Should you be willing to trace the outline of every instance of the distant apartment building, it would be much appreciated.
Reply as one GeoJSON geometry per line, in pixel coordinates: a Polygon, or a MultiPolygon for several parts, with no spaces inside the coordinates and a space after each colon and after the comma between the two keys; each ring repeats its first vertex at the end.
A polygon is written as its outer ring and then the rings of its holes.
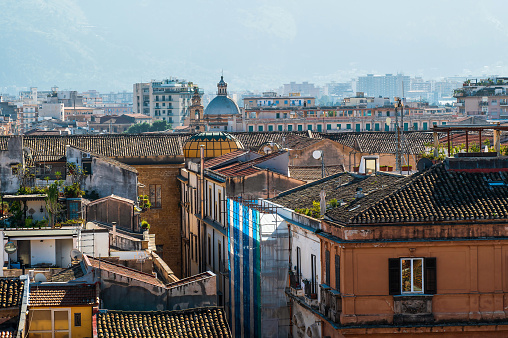
{"type": "Polygon", "coordinates": [[[21,108],[22,118],[22,124],[23,132],[26,131],[30,130],[33,125],[37,122],[38,118],[38,106],[34,104],[35,105],[25,105],[21,108]]]}
{"type": "Polygon", "coordinates": [[[392,101],[394,97],[403,97],[403,91],[406,92],[410,90],[410,77],[402,74],[387,74],[383,76],[371,74],[367,74],[367,76],[359,76],[356,90],[359,92],[363,92],[370,96],[376,96],[389,97],[392,101]]]}
{"type": "Polygon", "coordinates": [[[456,105],[461,113],[469,115],[482,115],[489,119],[508,119],[508,77],[495,77],[493,78],[478,80],[466,80],[461,88],[455,89],[454,96],[457,100],[456,105]]]}
{"type": "Polygon", "coordinates": [[[54,118],[52,119],[64,120],[65,116],[64,104],[62,103],[43,103],[39,104],[39,109],[38,113],[39,118],[43,119],[54,118]]]}
{"type": "Polygon", "coordinates": [[[159,81],[153,80],[147,83],[137,83],[133,85],[133,113],[140,113],[151,117],[155,119],[167,121],[172,124],[173,128],[178,127],[183,125],[185,119],[188,114],[188,108],[191,104],[191,100],[194,92],[194,83],[172,78],[159,81]]]}
{"type": "Polygon", "coordinates": [[[331,83],[327,83],[324,87],[323,95],[335,97],[340,98],[350,97],[350,96],[354,95],[351,82],[339,83],[332,81],[331,83]]]}
{"type": "Polygon", "coordinates": [[[278,96],[276,92],[265,92],[260,96],[247,96],[243,98],[244,106],[245,109],[256,107],[271,107],[275,108],[296,107],[308,107],[315,106],[315,97],[311,96],[302,96],[298,93],[294,93],[289,95],[278,96]]]}
{"type": "MultiPolygon", "coordinates": [[[[294,97],[281,97],[265,95],[261,97],[244,97],[244,109],[243,124],[245,131],[251,132],[258,131],[314,131],[318,132],[369,131],[395,131],[395,109],[388,98],[381,98],[365,97],[360,94],[356,97],[344,99],[344,104],[337,106],[316,106],[314,98],[310,97],[301,97],[297,104],[289,104],[294,97]]],[[[430,130],[433,126],[450,124],[450,122],[457,122],[462,118],[454,110],[430,105],[426,103],[414,102],[405,104],[404,111],[404,121],[399,121],[400,127],[407,131],[416,130],[421,131],[430,130]]],[[[400,119],[400,109],[398,113],[400,119]]]]}
{"type": "Polygon", "coordinates": [[[111,92],[106,94],[100,94],[101,99],[102,97],[102,102],[109,103],[115,103],[132,104],[133,100],[133,93],[131,92],[121,91],[123,92],[119,92],[115,93],[111,92]]]}
{"type": "Polygon", "coordinates": [[[292,93],[299,93],[303,96],[307,96],[320,97],[321,95],[321,89],[320,87],[316,87],[313,83],[311,83],[305,81],[305,82],[301,83],[291,82],[288,84],[284,84],[282,88],[282,95],[286,96],[291,94],[292,93]]]}

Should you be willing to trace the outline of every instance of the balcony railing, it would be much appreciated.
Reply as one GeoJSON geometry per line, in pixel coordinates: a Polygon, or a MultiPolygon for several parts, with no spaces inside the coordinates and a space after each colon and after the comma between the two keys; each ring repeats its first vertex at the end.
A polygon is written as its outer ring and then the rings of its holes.
{"type": "Polygon", "coordinates": [[[324,316],[328,318],[334,322],[339,323],[342,310],[342,300],[340,292],[339,292],[324,284],[320,284],[320,299],[319,310],[324,316]]]}

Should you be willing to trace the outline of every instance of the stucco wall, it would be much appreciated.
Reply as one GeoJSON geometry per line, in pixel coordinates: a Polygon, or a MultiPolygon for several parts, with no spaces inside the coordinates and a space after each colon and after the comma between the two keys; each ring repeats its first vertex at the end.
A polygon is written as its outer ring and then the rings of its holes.
{"type": "Polygon", "coordinates": [[[0,184],[2,193],[15,193],[19,187],[19,183],[17,177],[14,175],[12,175],[12,167],[23,163],[22,140],[21,136],[17,136],[13,137],[9,137],[7,146],[8,150],[6,151],[0,151],[0,184]]]}

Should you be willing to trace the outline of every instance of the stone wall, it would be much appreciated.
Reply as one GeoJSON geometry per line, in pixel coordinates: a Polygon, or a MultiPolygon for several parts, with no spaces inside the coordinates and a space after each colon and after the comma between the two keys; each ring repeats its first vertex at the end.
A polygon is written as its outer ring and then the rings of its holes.
{"type": "Polygon", "coordinates": [[[144,186],[139,188],[138,194],[149,195],[150,190],[150,185],[161,185],[161,208],[153,207],[141,215],[141,219],[147,220],[150,225],[150,233],[155,234],[157,252],[173,271],[177,277],[182,278],[181,245],[181,213],[179,204],[181,192],[180,182],[175,178],[179,175],[180,169],[185,166],[183,164],[165,164],[143,165],[133,165],[138,171],[138,182],[144,186]]]}

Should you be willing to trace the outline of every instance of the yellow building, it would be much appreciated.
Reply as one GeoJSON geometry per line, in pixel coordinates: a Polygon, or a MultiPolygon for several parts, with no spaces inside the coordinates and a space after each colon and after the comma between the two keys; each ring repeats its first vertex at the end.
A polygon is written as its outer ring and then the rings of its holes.
{"type": "Polygon", "coordinates": [[[63,285],[49,284],[36,284],[30,284],[29,294],[28,317],[27,331],[29,338],[80,338],[93,337],[92,320],[93,308],[98,305],[98,290],[96,285],[92,284],[63,285]]]}

